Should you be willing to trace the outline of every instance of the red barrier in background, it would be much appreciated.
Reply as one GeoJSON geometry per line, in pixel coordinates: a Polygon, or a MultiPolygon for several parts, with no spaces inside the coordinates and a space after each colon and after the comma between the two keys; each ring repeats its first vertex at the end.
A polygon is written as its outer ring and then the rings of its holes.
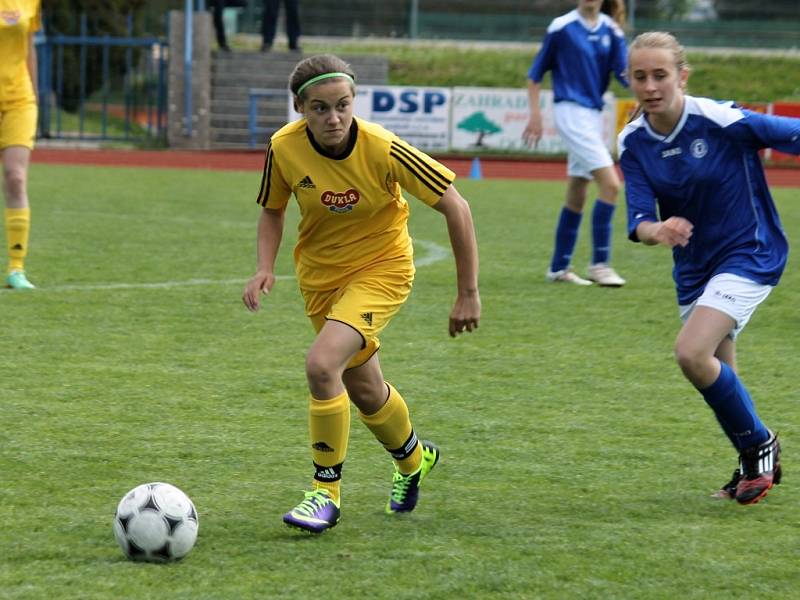
{"type": "MultiPolygon", "coordinates": [[[[194,151],[98,150],[58,148],[49,148],[39,144],[32,154],[32,163],[38,164],[93,165],[131,167],[181,168],[253,171],[260,172],[264,165],[264,151],[194,151]]],[[[566,163],[562,160],[544,161],[522,160],[482,157],[481,162],[483,178],[525,179],[562,181],[566,179],[566,163]]],[[[782,167],[766,168],[769,185],[800,187],[800,168],[786,164],[782,167]]],[[[460,177],[468,177],[472,166],[473,158],[452,158],[439,156],[440,160],[460,177]]]]}

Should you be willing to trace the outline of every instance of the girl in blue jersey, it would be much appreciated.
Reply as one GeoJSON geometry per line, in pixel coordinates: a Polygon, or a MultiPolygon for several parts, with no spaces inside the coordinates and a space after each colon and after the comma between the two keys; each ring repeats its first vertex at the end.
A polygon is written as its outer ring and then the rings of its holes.
{"type": "Polygon", "coordinates": [[[721,103],[684,94],[689,73],[683,49],[672,34],[652,32],[638,36],[630,46],[628,70],[632,89],[642,110],[619,135],[620,163],[625,177],[629,239],[650,245],[663,244],[673,249],[674,277],[683,325],[675,343],[675,357],[686,378],[699,390],[739,454],[739,466],[732,479],[714,495],[747,504],[758,502],[781,479],[780,446],[776,437],[759,419],[750,395],[736,374],[735,340],[759,304],[764,301],[779,280],[787,260],[788,244],[766,181],[758,150],[769,147],[796,154],[800,154],[800,120],[752,113],[729,102],[721,103]]]}
{"type": "Polygon", "coordinates": [[[612,222],[620,182],[613,165],[613,160],[603,139],[602,97],[608,87],[611,72],[626,86],[626,46],[623,33],[619,26],[626,19],[623,0],[580,0],[576,9],[555,19],[548,27],[546,36],[529,72],[528,87],[530,118],[523,133],[523,140],[529,145],[535,145],[542,136],[542,118],[540,110],[540,84],[547,71],[552,71],[555,124],[568,150],[568,183],[565,202],[557,225],[553,257],[546,276],[549,281],[588,285],[593,281],[601,285],[619,287],[626,282],[609,265],[612,222]],[[593,253],[587,280],[572,272],[570,262],[577,240],[589,183],[593,178],[598,186],[598,197],[592,212],[593,253]]]}

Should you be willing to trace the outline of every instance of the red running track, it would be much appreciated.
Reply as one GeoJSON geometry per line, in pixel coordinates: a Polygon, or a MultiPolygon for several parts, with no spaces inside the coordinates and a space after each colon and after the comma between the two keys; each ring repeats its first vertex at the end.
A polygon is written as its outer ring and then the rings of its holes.
{"type": "MultiPolygon", "coordinates": [[[[163,151],[58,149],[38,147],[33,151],[32,163],[53,164],[175,168],[191,168],[209,170],[233,170],[260,171],[263,166],[263,153],[259,151],[163,151]]],[[[562,161],[511,160],[487,157],[480,160],[481,174],[484,178],[530,179],[537,180],[564,180],[566,176],[566,164],[562,161]]],[[[800,167],[772,167],[765,170],[770,184],[775,186],[800,187],[800,167]]],[[[460,177],[469,177],[474,159],[467,158],[444,158],[440,160],[460,177]]]]}

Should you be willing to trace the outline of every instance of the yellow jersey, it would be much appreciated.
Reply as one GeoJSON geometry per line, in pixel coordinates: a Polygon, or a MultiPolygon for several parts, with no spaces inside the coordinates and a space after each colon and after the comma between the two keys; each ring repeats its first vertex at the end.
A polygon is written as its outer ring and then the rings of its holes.
{"type": "Polygon", "coordinates": [[[413,249],[407,226],[409,208],[401,190],[406,191],[429,206],[435,205],[456,177],[449,169],[379,125],[354,117],[348,148],[341,156],[331,157],[315,141],[308,130],[305,118],[289,123],[273,135],[267,148],[264,169],[257,201],[263,207],[277,209],[285,208],[291,195],[295,196],[301,215],[294,254],[297,276],[302,290],[317,291],[337,289],[356,273],[388,261],[406,262],[413,274],[413,249]]]}
{"type": "Polygon", "coordinates": [[[35,98],[33,85],[27,66],[28,52],[30,35],[41,27],[41,0],[0,0],[0,105],[35,98]]]}

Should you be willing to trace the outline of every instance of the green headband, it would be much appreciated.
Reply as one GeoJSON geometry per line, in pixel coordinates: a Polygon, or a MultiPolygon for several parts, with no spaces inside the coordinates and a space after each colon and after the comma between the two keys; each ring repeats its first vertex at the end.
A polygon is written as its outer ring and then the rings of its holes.
{"type": "Polygon", "coordinates": [[[298,88],[297,96],[300,96],[305,89],[310,86],[323,80],[336,77],[343,77],[350,81],[354,85],[354,80],[349,74],[342,72],[331,72],[329,73],[325,73],[314,77],[308,80],[298,88]]]}

